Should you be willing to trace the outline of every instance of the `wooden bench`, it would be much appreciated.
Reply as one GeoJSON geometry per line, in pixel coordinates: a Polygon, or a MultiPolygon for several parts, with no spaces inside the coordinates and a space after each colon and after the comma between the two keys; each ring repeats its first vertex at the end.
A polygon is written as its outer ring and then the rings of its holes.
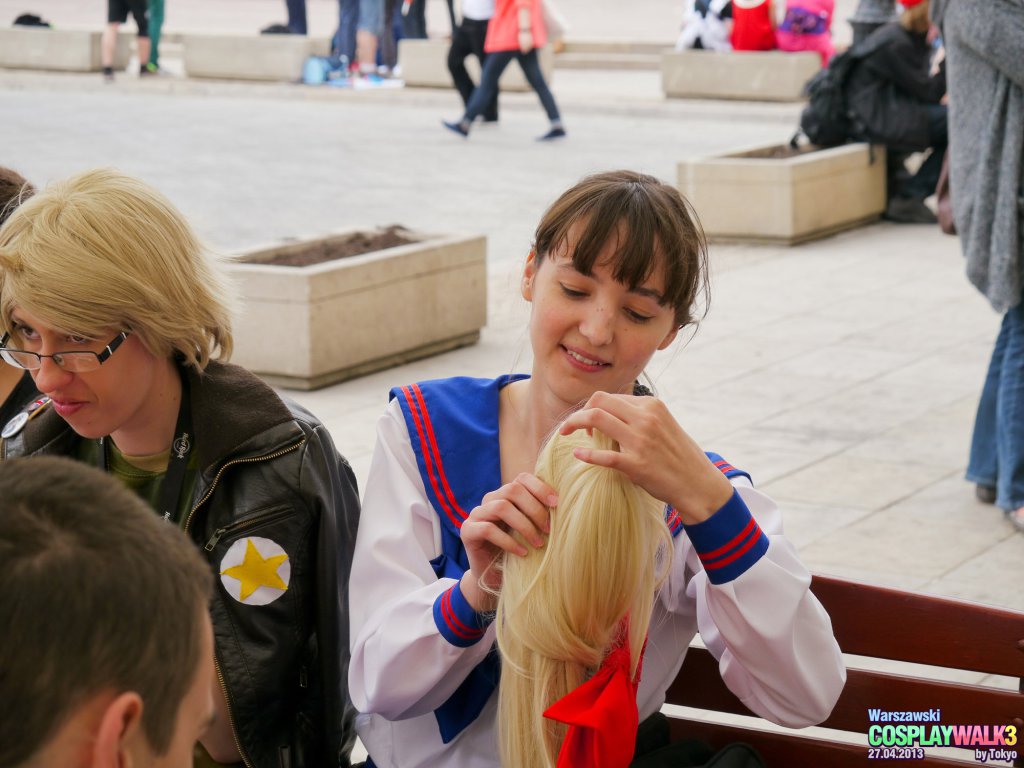
{"type": "MultiPolygon", "coordinates": [[[[815,575],[811,588],[831,616],[835,635],[844,654],[862,656],[1020,678],[1024,677],[1024,613],[815,575]]],[[[1018,744],[1004,748],[1018,753],[1014,766],[1024,766],[1024,693],[978,685],[951,682],[896,673],[848,669],[848,681],[833,711],[822,727],[860,734],[869,732],[868,708],[913,712],[941,708],[941,725],[1016,725],[1018,744]]],[[[673,738],[701,738],[717,748],[738,740],[755,746],[769,767],[812,766],[842,768],[875,764],[895,764],[896,761],[868,760],[866,745],[669,716],[673,738]]],[[[705,649],[690,648],[679,675],[668,691],[667,703],[719,712],[754,716],[722,683],[716,660],[705,649]]],[[[923,760],[899,761],[901,765],[964,766],[962,761],[928,755],[923,760]]],[[[963,756],[973,759],[973,748],[963,756]]]]}

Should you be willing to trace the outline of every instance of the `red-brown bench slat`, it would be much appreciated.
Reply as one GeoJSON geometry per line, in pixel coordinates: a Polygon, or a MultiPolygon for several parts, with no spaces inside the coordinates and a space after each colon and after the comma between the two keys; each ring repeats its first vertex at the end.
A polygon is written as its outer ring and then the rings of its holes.
{"type": "MultiPolygon", "coordinates": [[[[837,640],[844,653],[1024,679],[1024,614],[953,599],[936,597],[822,576],[813,576],[811,588],[829,613],[837,640]]],[[[912,675],[849,669],[847,683],[833,711],[822,727],[864,734],[869,730],[868,708],[890,711],[922,711],[941,708],[940,725],[1017,725],[1019,738],[1024,736],[1024,694],[984,686],[933,680],[912,675]]],[[[823,739],[814,739],[783,733],[768,733],[737,725],[723,725],[670,717],[673,738],[690,737],[702,738],[718,748],[734,741],[746,741],[759,750],[769,766],[819,765],[837,768],[866,764],[868,747],[823,739]]],[[[691,648],[677,677],[667,691],[667,703],[734,714],[753,715],[726,687],[719,674],[717,661],[704,649],[691,648]]],[[[964,764],[947,758],[927,757],[923,765],[954,766],[964,764]]],[[[1014,747],[1019,756],[1013,765],[1024,766],[1024,748],[1019,744],[1014,747]]]]}
{"type": "Polygon", "coordinates": [[[1024,639],[1024,617],[1020,613],[948,598],[942,598],[815,575],[810,588],[831,616],[834,632],[844,653],[898,660],[1024,678],[1024,655],[1017,644],[1024,639]]]}
{"type": "MultiPolygon", "coordinates": [[[[868,708],[876,708],[888,711],[925,711],[935,708],[941,709],[941,724],[1010,724],[1017,718],[1024,718],[1024,696],[1014,692],[863,670],[848,670],[847,683],[830,717],[822,723],[823,727],[858,733],[866,733],[869,726],[868,708]]],[[[675,704],[702,709],[757,717],[726,686],[719,673],[717,662],[707,649],[691,648],[687,654],[682,670],[668,690],[668,702],[675,704]]]]}

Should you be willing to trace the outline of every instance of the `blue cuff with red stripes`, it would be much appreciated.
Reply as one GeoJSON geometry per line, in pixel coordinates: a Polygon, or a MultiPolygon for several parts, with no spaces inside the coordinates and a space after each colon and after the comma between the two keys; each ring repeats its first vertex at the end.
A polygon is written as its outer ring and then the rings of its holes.
{"type": "Polygon", "coordinates": [[[666,505],[665,512],[666,523],[670,531],[672,538],[675,539],[682,532],[684,527],[681,518],[676,510],[669,505],[666,505]]]}
{"type": "Polygon", "coordinates": [[[707,520],[696,524],[682,524],[693,545],[711,582],[715,584],[722,584],[736,579],[756,563],[767,552],[769,541],[750,513],[738,492],[734,490],[730,500],[707,520]]]}
{"type": "Polygon", "coordinates": [[[493,614],[485,614],[477,613],[464,597],[461,591],[460,582],[456,582],[453,586],[438,596],[434,603],[433,612],[435,623],[442,636],[451,644],[458,647],[468,647],[479,641],[485,633],[487,627],[493,619],[493,614]]]}

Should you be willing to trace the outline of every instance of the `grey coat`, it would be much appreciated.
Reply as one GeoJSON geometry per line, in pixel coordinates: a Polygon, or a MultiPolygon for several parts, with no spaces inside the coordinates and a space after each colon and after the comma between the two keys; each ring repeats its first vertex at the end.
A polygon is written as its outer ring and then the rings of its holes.
{"type": "Polygon", "coordinates": [[[967,277],[988,299],[994,309],[1002,314],[1020,302],[1024,285],[1022,250],[1024,215],[1024,0],[931,0],[933,19],[943,32],[948,64],[950,155],[950,179],[954,216],[967,262],[967,277]]]}

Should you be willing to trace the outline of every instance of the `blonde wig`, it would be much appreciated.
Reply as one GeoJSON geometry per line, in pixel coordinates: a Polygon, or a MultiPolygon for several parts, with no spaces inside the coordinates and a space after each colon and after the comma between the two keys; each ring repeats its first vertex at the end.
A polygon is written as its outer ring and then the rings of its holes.
{"type": "Polygon", "coordinates": [[[672,549],[663,505],[617,471],[580,462],[572,455],[575,447],[618,450],[616,443],[595,430],[591,437],[582,429],[568,436],[554,435],[537,460],[536,475],[558,491],[559,504],[551,510],[551,531],[545,546],[522,557],[505,557],[496,618],[497,640],[502,659],[498,720],[502,765],[512,768],[553,768],[568,727],[543,717],[544,710],[593,676],[610,650],[628,636],[631,680],[635,682],[657,589],[667,572],[672,549]]]}
{"type": "Polygon", "coordinates": [[[18,306],[48,322],[56,331],[100,340],[113,329],[128,330],[139,337],[149,351],[161,358],[179,354],[187,364],[203,369],[211,358],[229,358],[232,347],[231,300],[226,284],[181,213],[165,197],[144,182],[108,168],[85,172],[53,185],[22,204],[0,230],[0,331],[11,331],[13,310],[18,306]]]}

